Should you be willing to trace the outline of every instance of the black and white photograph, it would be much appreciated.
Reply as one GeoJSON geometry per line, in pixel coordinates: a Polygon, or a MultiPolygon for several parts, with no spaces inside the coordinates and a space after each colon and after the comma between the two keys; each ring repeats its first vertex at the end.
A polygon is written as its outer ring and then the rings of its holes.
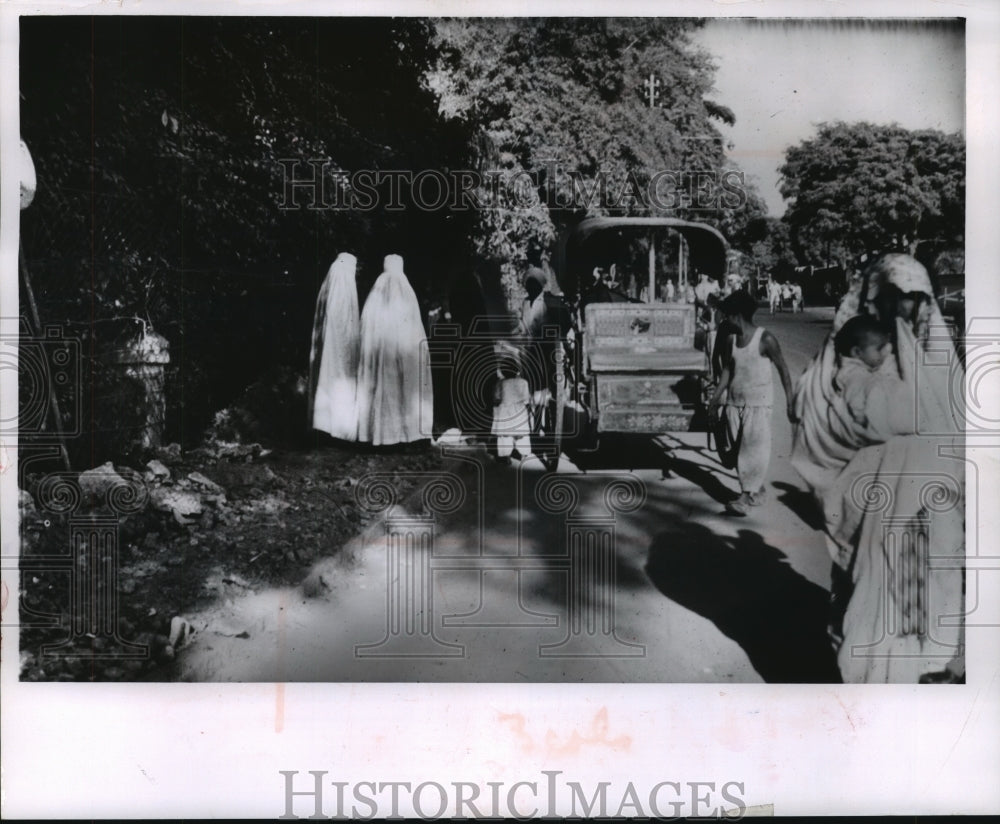
{"type": "Polygon", "coordinates": [[[750,17],[686,2],[682,14],[556,7],[526,18],[499,7],[354,11],[346,8],[124,7],[118,10],[8,7],[3,20],[2,457],[4,692],[29,699],[39,749],[13,767],[30,730],[4,701],[5,793],[12,816],[70,812],[75,777],[55,800],[24,794],[64,716],[107,737],[109,767],[143,789],[131,800],[88,787],[84,814],[484,817],[997,812],[1000,798],[984,779],[999,762],[996,597],[1000,563],[991,534],[1000,350],[995,233],[983,211],[996,204],[995,104],[997,9],[943,4],[804,6],[795,18],[766,3],[750,17]],[[162,805],[194,768],[175,764],[190,749],[216,783],[162,805]],[[674,735],[695,760],[654,770],[674,735]],[[883,758],[909,750],[917,763],[891,766],[881,786],[870,773],[883,758]],[[246,768],[210,754],[208,738],[246,768]]]}

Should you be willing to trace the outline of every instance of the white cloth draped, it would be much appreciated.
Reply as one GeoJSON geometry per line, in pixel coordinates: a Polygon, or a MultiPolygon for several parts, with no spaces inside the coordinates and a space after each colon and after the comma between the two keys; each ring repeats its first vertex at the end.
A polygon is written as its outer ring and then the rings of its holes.
{"type": "MultiPolygon", "coordinates": [[[[962,374],[941,315],[933,299],[915,334],[910,324],[897,318],[897,356],[886,360],[885,368],[896,369],[906,385],[915,435],[895,436],[884,442],[877,433],[854,418],[834,379],[837,368],[832,333],[796,384],[795,403],[800,422],[795,431],[791,461],[821,506],[833,561],[850,574],[854,587],[844,618],[838,660],[844,682],[915,683],[924,672],[943,669],[961,648],[962,566],[964,559],[964,463],[956,455],[962,443],[962,374]],[[942,363],[942,352],[951,356],[950,364],[942,363]]],[[[857,284],[836,313],[834,332],[858,309],[860,289],[857,284]]],[[[931,293],[929,280],[914,279],[913,267],[906,267],[897,285],[905,291],[931,293]]],[[[871,283],[869,297],[879,285],[871,283]]]]}
{"type": "Polygon", "coordinates": [[[403,271],[401,258],[391,254],[385,260],[384,271],[376,281],[365,303],[361,316],[361,338],[357,401],[358,439],[377,445],[406,443],[431,437],[433,418],[433,402],[430,365],[426,344],[426,336],[416,295],[403,271]]]}
{"type": "Polygon", "coordinates": [[[30,152],[24,141],[20,140],[19,147],[18,166],[17,166],[20,179],[20,209],[24,210],[32,203],[37,189],[37,181],[36,172],[30,152]]]}
{"type": "Polygon", "coordinates": [[[347,253],[341,253],[332,264],[322,285],[317,300],[310,360],[310,370],[312,394],[312,426],[342,440],[357,441],[358,430],[356,397],[360,336],[360,322],[356,280],[356,257],[347,253]]]}

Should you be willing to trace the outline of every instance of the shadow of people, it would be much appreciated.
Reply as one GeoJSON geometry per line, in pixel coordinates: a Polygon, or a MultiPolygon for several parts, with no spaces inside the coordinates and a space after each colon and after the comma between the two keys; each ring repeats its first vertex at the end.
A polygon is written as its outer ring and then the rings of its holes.
{"type": "Polygon", "coordinates": [[[669,456],[666,450],[649,435],[617,433],[601,435],[599,448],[595,450],[579,450],[576,443],[570,442],[565,444],[567,452],[577,467],[584,471],[654,469],[666,469],[669,456]]]}
{"type": "Polygon", "coordinates": [[[698,486],[711,498],[722,505],[737,498],[738,493],[726,485],[723,479],[732,477],[732,473],[719,465],[714,452],[706,448],[680,444],[664,443],[649,435],[631,435],[615,434],[602,437],[600,450],[592,452],[579,452],[567,449],[576,466],[584,472],[614,469],[628,470],[645,469],[659,469],[666,478],[672,473],[698,486]],[[712,460],[703,463],[679,457],[675,451],[678,447],[704,455],[712,460]]]}
{"type": "Polygon", "coordinates": [[[461,531],[469,536],[464,548],[475,552],[481,537],[486,555],[503,554],[519,557],[526,573],[518,580],[527,603],[544,613],[567,615],[570,609],[570,595],[573,591],[573,607],[592,617],[614,601],[617,592],[633,592],[650,586],[643,568],[646,541],[622,539],[621,532],[629,515],[623,515],[616,532],[616,517],[607,505],[606,492],[609,483],[621,477],[614,472],[557,476],[543,472],[537,460],[518,467],[486,461],[482,475],[482,526],[470,522],[466,510],[441,516],[435,526],[443,534],[461,531]],[[546,493],[544,487],[555,481],[555,486],[546,493]]]}
{"type": "Polygon", "coordinates": [[[813,497],[803,489],[797,487],[785,482],[774,482],[773,486],[782,493],[776,498],[803,521],[806,525],[815,530],[820,531],[824,529],[823,515],[813,497]]]}
{"type": "Polygon", "coordinates": [[[646,571],[653,584],[667,597],[712,621],[722,632],[742,646],[757,672],[769,683],[840,683],[835,655],[827,637],[828,593],[792,570],[781,551],[766,544],[758,533],[741,529],[736,538],[719,536],[701,524],[686,522],[656,535],[649,549],[646,571]]]}
{"type": "Polygon", "coordinates": [[[723,474],[724,478],[730,475],[726,471],[670,455],[666,464],[667,468],[679,476],[697,485],[716,502],[725,504],[737,498],[739,494],[729,487],[718,478],[716,473],[723,474]]]}

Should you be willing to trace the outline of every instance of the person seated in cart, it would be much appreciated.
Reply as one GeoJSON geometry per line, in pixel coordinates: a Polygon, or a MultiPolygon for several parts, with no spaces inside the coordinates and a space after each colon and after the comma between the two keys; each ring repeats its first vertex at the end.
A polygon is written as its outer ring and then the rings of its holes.
{"type": "Polygon", "coordinates": [[[731,273],[726,276],[725,283],[722,292],[722,297],[727,297],[731,294],[742,289],[743,289],[744,281],[742,276],[738,273],[731,273]]]}
{"type": "Polygon", "coordinates": [[[612,265],[606,273],[601,267],[595,267],[592,274],[592,281],[586,289],[582,290],[579,307],[583,308],[590,303],[606,303],[637,302],[622,290],[616,270],[616,266],[612,265]]]}
{"type": "Polygon", "coordinates": [[[707,304],[710,295],[718,295],[720,291],[719,283],[715,280],[710,278],[706,273],[699,274],[699,281],[695,289],[695,294],[698,302],[704,305],[707,304]]]}
{"type": "MultiPolygon", "coordinates": [[[[605,282],[607,289],[607,298],[606,302],[622,302],[635,303],[639,302],[637,298],[633,296],[625,285],[619,273],[617,264],[612,264],[609,269],[605,282]]],[[[635,282],[634,275],[630,275],[628,279],[634,288],[635,282]]]]}
{"type": "Polygon", "coordinates": [[[583,308],[589,303],[605,302],[610,300],[610,293],[605,284],[605,274],[602,267],[598,266],[593,269],[588,283],[583,286],[580,291],[580,307],[583,308]]]}

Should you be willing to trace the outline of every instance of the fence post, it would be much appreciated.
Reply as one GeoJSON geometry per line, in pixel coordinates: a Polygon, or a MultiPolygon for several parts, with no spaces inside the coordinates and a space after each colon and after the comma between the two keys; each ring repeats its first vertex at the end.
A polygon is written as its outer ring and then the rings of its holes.
{"type": "Polygon", "coordinates": [[[126,383],[134,386],[135,394],[123,393],[133,404],[133,408],[122,410],[132,430],[128,446],[138,451],[146,451],[161,445],[166,406],[165,397],[165,378],[166,366],[170,362],[169,343],[165,338],[146,328],[138,337],[133,339],[114,352],[113,359],[126,383]]]}

